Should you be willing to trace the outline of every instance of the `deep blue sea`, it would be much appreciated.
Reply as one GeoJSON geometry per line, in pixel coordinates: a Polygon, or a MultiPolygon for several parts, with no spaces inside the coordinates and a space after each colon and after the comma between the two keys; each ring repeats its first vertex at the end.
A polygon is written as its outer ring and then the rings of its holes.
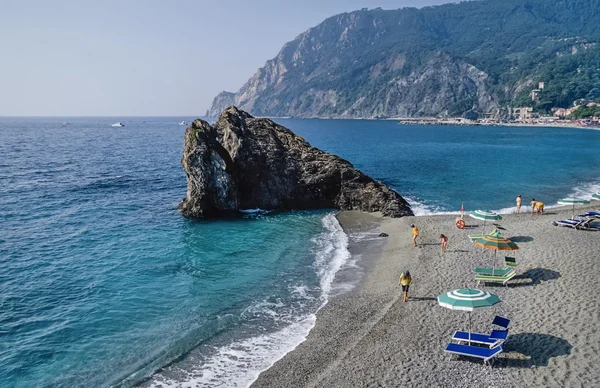
{"type": "MultiPolygon", "coordinates": [[[[347,248],[356,239],[370,238],[369,233],[347,236],[329,210],[279,214],[250,213],[240,220],[194,221],[181,217],[176,206],[186,193],[185,177],[180,165],[185,127],[177,124],[188,117],[132,118],[0,118],[0,387],[89,387],[118,385],[175,386],[179,384],[216,387],[248,386],[262,371],[301,342],[315,322],[315,312],[335,293],[349,288],[334,279],[336,273],[357,265],[347,248]],[[113,128],[110,123],[121,120],[126,127],[113,128]]],[[[566,195],[587,197],[600,190],[600,131],[570,128],[402,126],[393,121],[302,120],[276,119],[318,147],[347,159],[367,174],[390,185],[410,200],[417,215],[458,211],[462,202],[468,210],[479,208],[510,212],[517,194],[523,194],[525,204],[533,197],[550,205],[566,195]]]]}

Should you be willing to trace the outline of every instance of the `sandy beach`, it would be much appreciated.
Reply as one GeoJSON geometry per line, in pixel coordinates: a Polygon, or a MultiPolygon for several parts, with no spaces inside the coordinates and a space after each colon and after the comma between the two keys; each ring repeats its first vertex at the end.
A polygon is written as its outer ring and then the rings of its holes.
{"type": "MultiPolygon", "coordinates": [[[[548,209],[545,215],[532,217],[529,213],[505,216],[500,223],[505,230],[501,233],[517,242],[521,250],[510,252],[517,260],[517,276],[505,287],[500,284],[483,284],[478,287],[499,295],[502,302],[492,308],[475,311],[472,315],[473,331],[487,332],[494,315],[501,315],[511,319],[509,336],[502,352],[492,366],[445,353],[444,349],[455,330],[467,330],[467,312],[454,311],[438,306],[436,296],[456,288],[475,287],[473,267],[491,265],[494,256],[492,251],[475,247],[466,235],[482,232],[482,222],[466,216],[467,228],[459,231],[454,225],[456,216],[450,215],[388,219],[365,213],[343,212],[337,216],[346,230],[361,225],[379,225],[380,231],[390,235],[378,246],[365,242],[359,264],[366,272],[356,288],[332,299],[317,315],[316,325],[303,343],[258,377],[252,387],[400,387],[417,386],[450,387],[586,387],[597,385],[600,380],[600,363],[599,303],[595,293],[599,288],[598,269],[600,253],[600,232],[582,231],[550,225],[552,221],[571,217],[569,208],[548,209]],[[413,277],[408,304],[402,302],[398,279],[404,269],[409,269],[413,277]],[[420,230],[419,247],[412,247],[410,223],[416,224],[420,230]],[[439,242],[440,232],[449,237],[448,251],[442,255],[439,242]]],[[[504,255],[500,252],[495,260],[499,267],[504,255]]],[[[599,208],[598,203],[577,210],[599,208]]],[[[486,232],[493,230],[488,223],[486,232]]]]}

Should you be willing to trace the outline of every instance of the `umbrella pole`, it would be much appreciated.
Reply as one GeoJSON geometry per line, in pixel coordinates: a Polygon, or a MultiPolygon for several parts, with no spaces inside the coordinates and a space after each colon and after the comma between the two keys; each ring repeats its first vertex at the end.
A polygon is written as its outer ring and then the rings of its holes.
{"type": "Polygon", "coordinates": [[[468,313],[469,317],[469,330],[468,343],[470,347],[471,345],[471,312],[468,313]]]}

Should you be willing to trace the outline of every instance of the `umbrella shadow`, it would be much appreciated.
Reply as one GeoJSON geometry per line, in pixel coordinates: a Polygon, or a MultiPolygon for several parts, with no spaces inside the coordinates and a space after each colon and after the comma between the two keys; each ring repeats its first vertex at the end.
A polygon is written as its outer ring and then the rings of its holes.
{"type": "Polygon", "coordinates": [[[530,281],[525,283],[508,283],[508,287],[517,287],[538,285],[543,282],[557,279],[561,276],[560,272],[548,269],[542,268],[537,268],[533,269],[530,269],[525,272],[514,277],[513,279],[517,280],[524,279],[530,279],[530,281]]]}
{"type": "Polygon", "coordinates": [[[505,357],[499,357],[496,361],[495,366],[519,368],[529,368],[535,366],[547,366],[551,358],[570,355],[573,346],[565,339],[548,334],[528,333],[520,333],[518,334],[510,334],[503,346],[505,357]]]}
{"type": "Polygon", "coordinates": [[[532,237],[528,236],[517,236],[513,237],[510,237],[510,240],[514,242],[530,242],[534,240],[532,237]]]}

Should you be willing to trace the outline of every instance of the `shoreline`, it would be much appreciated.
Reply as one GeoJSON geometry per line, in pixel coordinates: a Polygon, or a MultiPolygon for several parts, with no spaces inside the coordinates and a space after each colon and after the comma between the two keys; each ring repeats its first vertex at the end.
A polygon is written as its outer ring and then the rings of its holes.
{"type": "MultiPolygon", "coordinates": [[[[372,249],[363,252],[359,264],[366,272],[354,289],[332,298],[317,314],[316,323],[306,340],[260,375],[252,387],[382,386],[414,385],[511,387],[550,385],[590,385],[600,377],[595,367],[600,358],[597,347],[600,337],[593,327],[597,319],[597,302],[581,298],[599,287],[599,281],[593,274],[600,251],[597,233],[552,226],[551,221],[571,217],[571,206],[550,208],[546,215],[532,217],[528,213],[505,215],[501,223],[506,229],[502,234],[515,238],[521,249],[511,256],[517,257],[517,276],[508,287],[485,285],[479,287],[498,294],[502,301],[496,308],[472,313],[474,330],[485,331],[495,313],[512,319],[510,336],[494,368],[485,367],[479,363],[458,359],[442,352],[454,330],[464,329],[465,314],[439,307],[435,299],[440,293],[465,286],[474,287],[472,267],[490,265],[491,254],[475,248],[465,236],[470,233],[481,233],[481,227],[460,231],[453,226],[456,215],[413,216],[396,219],[386,219],[365,213],[341,212],[338,219],[345,230],[375,217],[381,231],[389,234],[380,250],[372,249]],[[414,279],[408,304],[401,303],[398,276],[405,269],[410,269],[414,279]],[[413,222],[421,229],[421,246],[413,248],[408,225],[413,222]],[[450,240],[448,253],[442,255],[439,250],[438,233],[445,233],[450,240]]],[[[599,202],[577,208],[577,212],[599,207],[599,202]]],[[[467,224],[478,224],[477,220],[466,217],[467,224]]]]}

